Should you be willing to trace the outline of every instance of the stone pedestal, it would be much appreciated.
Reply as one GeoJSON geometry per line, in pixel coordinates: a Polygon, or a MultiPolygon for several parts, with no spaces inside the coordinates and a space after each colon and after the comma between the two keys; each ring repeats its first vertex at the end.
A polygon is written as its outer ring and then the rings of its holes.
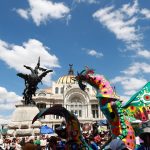
{"type": "Polygon", "coordinates": [[[39,111],[39,110],[36,106],[20,105],[18,106],[16,106],[16,108],[14,112],[13,113],[12,118],[10,124],[8,124],[8,129],[7,134],[11,136],[27,136],[36,135],[40,133],[39,126],[40,128],[41,124],[39,121],[37,121],[33,124],[32,125],[32,121],[35,116],[39,111]]]}

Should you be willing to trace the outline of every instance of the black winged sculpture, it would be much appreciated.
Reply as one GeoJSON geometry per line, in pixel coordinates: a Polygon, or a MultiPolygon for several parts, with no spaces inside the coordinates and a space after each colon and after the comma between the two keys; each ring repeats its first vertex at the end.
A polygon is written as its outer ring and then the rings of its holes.
{"type": "Polygon", "coordinates": [[[35,68],[33,68],[29,66],[24,65],[25,68],[30,70],[31,72],[31,74],[27,74],[19,73],[16,75],[24,79],[25,83],[25,88],[23,92],[23,98],[25,101],[25,105],[34,104],[35,104],[33,100],[32,99],[33,94],[35,97],[35,93],[38,88],[37,86],[39,82],[41,82],[43,77],[44,77],[50,72],[52,72],[52,70],[50,70],[40,67],[40,57],[39,57],[37,65],[36,64],[35,68]],[[39,74],[39,72],[40,71],[43,73],[39,74]]]}

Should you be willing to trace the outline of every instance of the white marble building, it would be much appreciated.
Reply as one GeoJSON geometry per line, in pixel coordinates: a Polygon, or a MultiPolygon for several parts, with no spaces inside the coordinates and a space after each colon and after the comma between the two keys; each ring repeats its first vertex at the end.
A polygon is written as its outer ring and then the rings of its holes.
{"type": "MultiPolygon", "coordinates": [[[[77,82],[73,80],[72,80],[74,76],[74,72],[71,64],[69,69],[68,74],[61,77],[55,82],[52,83],[52,86],[46,89],[42,89],[38,90],[35,97],[34,96],[34,101],[35,101],[39,110],[42,110],[43,108],[47,108],[52,106],[58,104],[62,105],[70,111],[75,113],[78,117],[79,121],[82,123],[90,123],[98,121],[96,120],[104,119],[104,117],[98,106],[98,101],[95,96],[95,90],[89,85],[88,84],[85,92],[80,89],[77,82]]],[[[40,120],[44,126],[44,124],[46,124],[51,127],[55,128],[55,127],[59,126],[63,119],[58,116],[50,115],[44,117],[40,120]]]]}

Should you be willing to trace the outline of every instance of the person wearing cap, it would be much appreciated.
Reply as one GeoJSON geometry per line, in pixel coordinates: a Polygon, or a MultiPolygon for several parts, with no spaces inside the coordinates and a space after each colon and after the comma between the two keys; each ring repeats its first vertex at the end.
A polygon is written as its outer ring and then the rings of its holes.
{"type": "Polygon", "coordinates": [[[47,139],[46,141],[45,135],[42,135],[42,139],[40,141],[40,145],[42,149],[43,150],[45,149],[47,144],[47,139]]]}

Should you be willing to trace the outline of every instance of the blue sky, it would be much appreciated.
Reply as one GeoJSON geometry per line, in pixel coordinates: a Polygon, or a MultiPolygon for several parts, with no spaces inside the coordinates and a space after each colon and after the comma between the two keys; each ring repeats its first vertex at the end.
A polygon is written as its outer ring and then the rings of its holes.
{"type": "Polygon", "coordinates": [[[67,74],[69,64],[74,64],[73,69],[74,67],[75,72],[82,70],[84,66],[88,66],[96,70],[97,73],[105,75],[116,88],[118,95],[127,100],[149,80],[150,66],[150,47],[149,43],[150,35],[150,2],[141,0],[108,0],[71,0],[26,0],[22,1],[14,0],[2,0],[0,7],[0,17],[1,21],[0,26],[0,68],[1,72],[0,85],[0,122],[4,122],[6,119],[9,120],[15,107],[15,103],[21,100],[24,84],[23,80],[15,75],[19,72],[30,73],[22,66],[25,65],[35,66],[40,55],[41,59],[41,66],[55,70],[44,79],[44,85],[39,85],[39,87],[43,88],[51,85],[51,81],[57,80],[61,76],[67,74]]]}

